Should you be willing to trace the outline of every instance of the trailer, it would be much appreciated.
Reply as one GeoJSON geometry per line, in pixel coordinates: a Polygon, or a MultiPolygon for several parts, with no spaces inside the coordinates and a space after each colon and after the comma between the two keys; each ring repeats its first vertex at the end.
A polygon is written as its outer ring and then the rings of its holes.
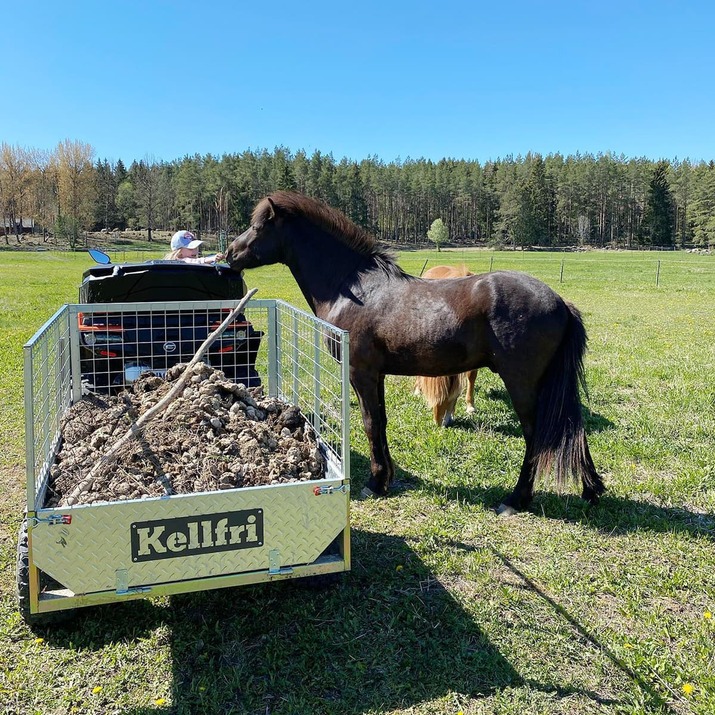
{"type": "MultiPolygon", "coordinates": [[[[152,330],[160,331],[166,349],[180,340],[170,340],[176,313],[191,314],[195,325],[212,324],[212,316],[234,309],[236,301],[214,300],[89,303],[68,304],[61,307],[24,346],[27,506],[18,541],[17,596],[21,613],[30,624],[46,622],[74,613],[76,608],[135,599],[289,579],[337,574],[350,570],[349,498],[350,488],[348,333],[280,300],[249,300],[244,312],[246,321],[260,338],[244,355],[260,378],[265,394],[298,406],[315,433],[327,468],[322,479],[199,493],[45,508],[50,471],[61,446],[61,421],[71,405],[82,398],[89,366],[94,377],[114,368],[110,357],[86,348],[87,326],[102,326],[110,315],[115,324],[133,324],[141,315],[151,328],[146,334],[132,333],[132,341],[158,344],[152,330]]],[[[100,383],[120,389],[136,376],[127,369],[100,383]]]]}

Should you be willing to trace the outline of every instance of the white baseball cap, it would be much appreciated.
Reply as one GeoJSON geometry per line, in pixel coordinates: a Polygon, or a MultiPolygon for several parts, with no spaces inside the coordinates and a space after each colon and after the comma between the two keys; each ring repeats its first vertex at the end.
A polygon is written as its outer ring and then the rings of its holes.
{"type": "Polygon", "coordinates": [[[197,240],[192,232],[185,230],[180,230],[174,234],[171,240],[171,250],[177,250],[183,248],[193,249],[203,244],[203,240],[197,240]]]}

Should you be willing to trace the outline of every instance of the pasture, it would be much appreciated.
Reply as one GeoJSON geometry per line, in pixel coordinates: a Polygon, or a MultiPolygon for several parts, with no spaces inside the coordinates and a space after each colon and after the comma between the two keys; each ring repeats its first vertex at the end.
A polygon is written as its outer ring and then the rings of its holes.
{"type": "MultiPolygon", "coordinates": [[[[550,482],[539,482],[531,510],[511,518],[498,518],[492,510],[512,488],[523,454],[523,437],[500,380],[483,369],[478,373],[474,415],[467,415],[460,399],[455,427],[438,429],[424,403],[412,394],[413,378],[387,377],[388,442],[397,468],[397,483],[386,500],[362,501],[357,497],[369,474],[368,451],[356,402],[351,406],[352,568],[339,586],[315,591],[299,580],[86,609],[68,626],[30,631],[18,617],[14,595],[16,533],[24,504],[24,473],[22,345],[63,302],[75,302],[82,271],[92,264],[87,254],[0,252],[0,490],[4,497],[0,505],[0,713],[117,713],[139,715],[178,713],[470,715],[560,713],[715,713],[715,350],[715,257],[678,253],[592,252],[573,254],[468,251],[402,252],[399,263],[410,274],[440,263],[465,263],[474,272],[513,267],[542,279],[581,310],[588,330],[586,423],[592,455],[608,489],[598,507],[584,505],[576,487],[559,496],[550,482]]],[[[296,284],[283,265],[246,271],[246,281],[262,298],[281,298],[305,308],[296,284]]]]}

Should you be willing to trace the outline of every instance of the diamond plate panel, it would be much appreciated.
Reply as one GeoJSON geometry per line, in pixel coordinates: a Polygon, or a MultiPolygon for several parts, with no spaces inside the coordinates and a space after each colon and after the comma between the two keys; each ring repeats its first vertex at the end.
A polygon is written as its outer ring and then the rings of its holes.
{"type": "Polygon", "coordinates": [[[272,567],[287,567],[313,563],[338,535],[348,528],[349,494],[347,490],[315,496],[316,486],[339,488],[344,482],[336,479],[321,480],[134,501],[78,506],[38,512],[39,521],[31,530],[32,557],[34,564],[76,594],[130,588],[145,587],[182,580],[268,570],[272,567]],[[236,549],[228,547],[230,520],[225,515],[258,509],[263,528],[263,540],[249,541],[236,549]],[[138,560],[132,553],[132,525],[148,522],[157,525],[143,532],[151,546],[145,546],[146,560],[138,560]],[[71,515],[71,524],[52,524],[43,520],[54,514],[71,515]],[[203,536],[211,531],[208,525],[212,515],[215,528],[212,537],[203,536]],[[154,537],[158,535],[172,538],[168,546],[154,537]],[[206,552],[206,545],[224,550],[206,552]],[[160,523],[166,520],[173,520],[164,529],[160,523]],[[176,524],[189,524],[182,531],[176,524]],[[207,526],[202,532],[202,517],[207,526]],[[191,556],[181,553],[191,550],[191,556]]]}

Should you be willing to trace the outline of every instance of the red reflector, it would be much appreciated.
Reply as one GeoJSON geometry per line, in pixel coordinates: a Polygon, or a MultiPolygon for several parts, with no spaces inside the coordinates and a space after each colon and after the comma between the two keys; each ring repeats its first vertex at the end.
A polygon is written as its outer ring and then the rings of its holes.
{"type": "Polygon", "coordinates": [[[101,356],[108,357],[117,357],[118,355],[117,353],[105,350],[100,350],[99,353],[101,356]]]}

